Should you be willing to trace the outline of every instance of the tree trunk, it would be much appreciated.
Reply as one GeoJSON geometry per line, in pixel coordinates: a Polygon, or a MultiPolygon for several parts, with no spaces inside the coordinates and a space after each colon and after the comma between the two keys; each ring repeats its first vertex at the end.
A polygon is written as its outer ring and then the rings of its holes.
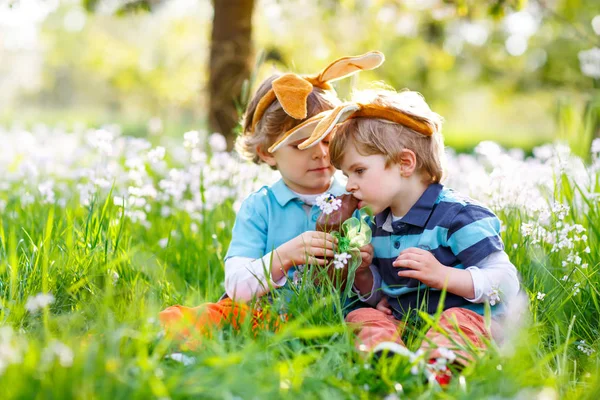
{"type": "Polygon", "coordinates": [[[237,108],[240,103],[240,97],[244,81],[250,77],[252,62],[252,17],[254,5],[254,0],[213,0],[214,15],[213,20],[209,69],[209,124],[212,131],[221,133],[226,137],[229,149],[231,149],[235,138],[235,130],[241,116],[237,108]]]}

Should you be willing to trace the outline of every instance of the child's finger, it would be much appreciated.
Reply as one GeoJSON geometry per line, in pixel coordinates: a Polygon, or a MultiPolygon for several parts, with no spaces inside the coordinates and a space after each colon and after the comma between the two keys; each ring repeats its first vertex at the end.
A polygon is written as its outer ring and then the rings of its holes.
{"type": "Polygon", "coordinates": [[[327,257],[333,260],[335,252],[331,249],[325,249],[321,247],[313,247],[310,249],[310,253],[314,256],[321,257],[327,257]]]}
{"type": "Polygon", "coordinates": [[[419,272],[417,271],[409,270],[406,270],[398,272],[398,276],[401,277],[415,279],[419,280],[419,272]]]}
{"type": "Polygon", "coordinates": [[[322,258],[314,257],[315,256],[310,256],[309,255],[308,260],[309,265],[318,265],[322,266],[327,264],[331,262],[331,260],[322,258]]]}
{"type": "Polygon", "coordinates": [[[312,238],[312,242],[318,242],[321,244],[333,244],[331,245],[337,244],[338,241],[339,240],[330,234],[323,232],[315,232],[315,233],[312,238]]]}
{"type": "Polygon", "coordinates": [[[374,250],[372,244],[368,244],[366,245],[359,248],[359,250],[361,251],[361,255],[363,252],[366,253],[373,254],[374,250]]]}
{"type": "Polygon", "coordinates": [[[409,268],[415,270],[419,270],[421,267],[421,263],[415,260],[395,260],[392,265],[395,267],[400,267],[409,268]]]}
{"type": "Polygon", "coordinates": [[[376,307],[376,309],[386,314],[391,315],[392,312],[390,308],[380,303],[376,307]]]}

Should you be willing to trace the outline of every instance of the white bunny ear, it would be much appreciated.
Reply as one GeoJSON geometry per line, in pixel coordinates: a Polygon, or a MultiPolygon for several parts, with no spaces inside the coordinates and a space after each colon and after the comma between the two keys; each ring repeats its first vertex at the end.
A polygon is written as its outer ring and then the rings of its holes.
{"type": "Polygon", "coordinates": [[[336,108],[327,116],[320,121],[308,139],[300,144],[298,148],[302,150],[312,147],[329,135],[334,128],[336,124],[343,122],[349,118],[353,114],[361,108],[358,104],[353,103],[351,104],[341,105],[336,108]]]}
{"type": "Polygon", "coordinates": [[[372,51],[359,56],[341,58],[333,62],[320,73],[316,79],[321,82],[328,82],[338,80],[362,70],[371,70],[380,66],[385,60],[383,53],[376,51],[372,51]]]}
{"type": "Polygon", "coordinates": [[[268,153],[273,153],[283,146],[287,144],[301,139],[305,139],[310,137],[315,128],[322,119],[332,111],[325,111],[310,118],[288,131],[276,142],[268,149],[268,153]]]}

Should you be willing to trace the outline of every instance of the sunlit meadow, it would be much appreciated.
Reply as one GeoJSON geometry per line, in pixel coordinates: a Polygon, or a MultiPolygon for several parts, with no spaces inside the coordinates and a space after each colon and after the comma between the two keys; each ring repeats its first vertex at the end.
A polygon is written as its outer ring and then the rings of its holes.
{"type": "MultiPolygon", "coordinates": [[[[247,194],[277,179],[277,172],[240,161],[234,154],[226,152],[223,136],[194,131],[181,134],[178,140],[155,143],[122,135],[116,125],[94,130],[38,126],[28,130],[15,127],[0,130],[0,398],[164,398],[416,398],[465,398],[522,399],[595,398],[600,392],[598,349],[600,306],[599,250],[600,242],[600,140],[595,139],[585,161],[571,153],[570,148],[559,143],[536,148],[531,157],[518,150],[506,150],[491,142],[482,142],[471,155],[448,153],[450,175],[447,184],[491,206],[503,221],[503,237],[509,256],[521,274],[523,297],[511,310],[504,342],[494,347],[474,365],[462,371],[445,390],[428,380],[407,360],[374,362],[356,355],[333,289],[317,291],[312,285],[301,287],[291,304],[289,321],[277,332],[265,331],[254,336],[246,326],[240,332],[218,331],[198,350],[181,353],[161,332],[156,313],[170,304],[194,305],[217,300],[223,291],[223,262],[237,208],[247,194]]],[[[428,321],[405,333],[408,345],[415,351],[428,321]]]]}

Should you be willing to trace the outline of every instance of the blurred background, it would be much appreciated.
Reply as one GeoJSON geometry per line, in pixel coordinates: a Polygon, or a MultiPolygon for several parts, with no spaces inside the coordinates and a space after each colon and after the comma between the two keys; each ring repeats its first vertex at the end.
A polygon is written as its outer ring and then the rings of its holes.
{"type": "Polygon", "coordinates": [[[408,88],[421,92],[435,111],[445,116],[446,143],[460,151],[470,151],[480,140],[493,140],[507,147],[519,147],[529,152],[536,145],[558,139],[568,141],[575,151],[587,155],[592,138],[600,136],[600,0],[487,0],[210,0],[0,0],[0,125],[30,128],[37,124],[65,127],[96,127],[116,123],[125,135],[154,138],[178,136],[194,128],[223,133],[231,144],[240,112],[257,82],[275,70],[314,73],[337,57],[379,50],[386,54],[386,62],[378,70],[362,73],[356,78],[335,84],[340,97],[348,97],[353,87],[365,88],[373,81],[383,81],[397,89],[408,88]]]}

